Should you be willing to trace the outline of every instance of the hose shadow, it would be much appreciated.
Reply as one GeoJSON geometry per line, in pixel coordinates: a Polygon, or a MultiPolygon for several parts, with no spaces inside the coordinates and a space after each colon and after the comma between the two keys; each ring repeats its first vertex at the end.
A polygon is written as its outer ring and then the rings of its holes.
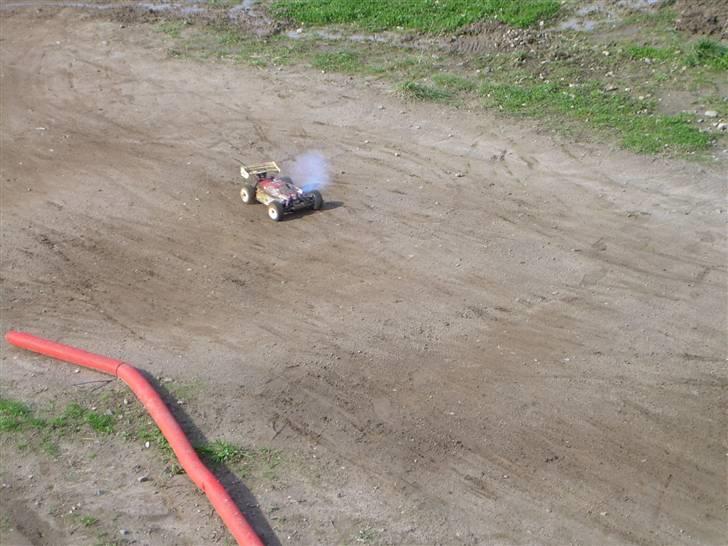
{"type": "MultiPolygon", "coordinates": [[[[265,517],[256,498],[239,477],[225,463],[211,464],[205,463],[208,467],[219,480],[232,498],[238,508],[266,546],[283,546],[265,517]]],[[[147,380],[152,384],[159,394],[184,431],[193,446],[205,445],[209,443],[207,436],[197,427],[193,419],[180,404],[176,404],[176,397],[162,384],[155,378],[146,372],[142,371],[147,380]]]]}

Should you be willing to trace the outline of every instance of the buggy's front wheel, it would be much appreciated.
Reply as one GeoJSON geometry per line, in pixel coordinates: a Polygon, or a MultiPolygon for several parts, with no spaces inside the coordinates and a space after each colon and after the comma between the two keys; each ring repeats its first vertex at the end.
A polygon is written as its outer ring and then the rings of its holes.
{"type": "Polygon", "coordinates": [[[319,191],[315,190],[314,189],[311,193],[311,194],[313,198],[313,202],[312,206],[313,210],[318,210],[322,208],[323,204],[323,199],[319,191]]]}
{"type": "Polygon", "coordinates": [[[279,203],[274,201],[275,202],[270,203],[268,207],[268,215],[271,220],[276,221],[280,221],[283,215],[283,208],[279,203]]]}

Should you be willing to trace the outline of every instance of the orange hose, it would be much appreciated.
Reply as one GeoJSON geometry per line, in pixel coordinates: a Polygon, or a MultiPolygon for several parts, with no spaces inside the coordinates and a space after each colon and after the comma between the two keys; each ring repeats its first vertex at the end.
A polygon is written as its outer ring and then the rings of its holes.
{"type": "Polygon", "coordinates": [[[182,467],[193,482],[204,492],[232,535],[240,546],[264,546],[262,542],[240,511],[220,482],[202,462],[180,426],[154,388],[139,370],[130,364],[21,332],[9,331],[5,337],[8,342],[16,346],[60,360],[89,368],[118,377],[128,385],[147,410],[169,443],[182,467]]]}

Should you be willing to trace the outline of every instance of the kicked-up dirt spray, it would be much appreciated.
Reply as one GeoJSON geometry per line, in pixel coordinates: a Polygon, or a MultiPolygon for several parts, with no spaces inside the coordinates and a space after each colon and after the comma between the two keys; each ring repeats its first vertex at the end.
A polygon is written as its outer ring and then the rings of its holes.
{"type": "Polygon", "coordinates": [[[305,191],[320,190],[328,185],[330,181],[330,171],[328,161],[322,153],[317,151],[308,151],[297,156],[290,170],[291,175],[295,183],[305,191]]]}

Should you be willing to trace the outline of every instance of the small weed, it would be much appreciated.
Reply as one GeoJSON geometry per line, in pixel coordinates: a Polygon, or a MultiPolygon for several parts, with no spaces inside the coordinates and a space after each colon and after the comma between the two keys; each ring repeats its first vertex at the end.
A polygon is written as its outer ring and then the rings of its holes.
{"type": "Polygon", "coordinates": [[[267,448],[261,448],[258,453],[259,464],[261,467],[261,473],[262,477],[268,480],[273,480],[277,478],[277,468],[283,461],[281,452],[278,450],[267,448]]]}
{"type": "Polygon", "coordinates": [[[149,442],[150,446],[154,445],[162,451],[166,455],[173,456],[173,452],[167,440],[156,425],[150,421],[149,421],[138,428],[134,437],[134,439],[145,443],[149,442]]]}
{"type": "Polygon", "coordinates": [[[677,18],[677,13],[669,7],[665,6],[654,12],[647,11],[645,12],[636,12],[629,16],[624,18],[622,25],[633,25],[643,27],[654,27],[660,29],[672,29],[677,18]]]}
{"type": "Polygon", "coordinates": [[[94,546],[119,546],[123,543],[119,541],[111,538],[110,538],[108,533],[104,531],[98,533],[95,541],[94,546]]]}
{"type": "Polygon", "coordinates": [[[252,456],[249,451],[222,440],[218,440],[195,448],[198,453],[203,457],[215,464],[225,464],[238,462],[252,456]]]}
{"type": "Polygon", "coordinates": [[[223,46],[229,47],[233,47],[240,46],[246,43],[246,39],[244,35],[240,32],[235,29],[218,29],[217,34],[217,39],[219,44],[223,46]]]}
{"type": "Polygon", "coordinates": [[[437,74],[432,77],[433,81],[439,86],[451,91],[470,92],[475,91],[478,85],[472,80],[456,75],[442,73],[444,74],[437,74]]]}
{"type": "Polygon", "coordinates": [[[85,527],[89,527],[93,526],[98,523],[98,519],[95,517],[89,515],[85,515],[80,517],[80,523],[85,527]]]}
{"type": "Polygon", "coordinates": [[[158,30],[169,36],[173,38],[177,38],[180,36],[181,32],[186,25],[186,22],[181,20],[173,20],[169,21],[164,21],[157,26],[158,30]]]}
{"type": "Polygon", "coordinates": [[[66,408],[62,415],[50,420],[50,425],[56,429],[78,429],[84,424],[88,424],[94,431],[108,434],[113,432],[114,421],[111,415],[100,414],[94,411],[86,409],[76,403],[71,403],[66,408]]]}
{"type": "Polygon", "coordinates": [[[397,89],[398,93],[404,98],[408,100],[444,102],[449,100],[452,98],[452,94],[446,91],[430,86],[411,81],[409,81],[399,85],[397,89]]]}
{"type": "Polygon", "coordinates": [[[640,60],[644,59],[659,60],[667,60],[674,57],[677,53],[673,50],[667,48],[648,46],[631,45],[626,47],[626,53],[631,59],[640,60]]]}
{"type": "Polygon", "coordinates": [[[378,534],[376,530],[370,527],[368,527],[358,531],[354,538],[359,543],[369,544],[373,543],[376,539],[378,534]]]}
{"type": "Polygon", "coordinates": [[[182,400],[189,402],[196,399],[202,387],[200,383],[195,381],[196,382],[180,383],[176,383],[166,386],[171,397],[175,400],[182,400]]]}
{"type": "Polygon", "coordinates": [[[404,56],[400,55],[390,55],[386,62],[376,71],[390,75],[391,77],[404,78],[412,80],[423,79],[429,78],[436,69],[429,57],[420,55],[417,56],[409,55],[404,56]]]}
{"type": "Polygon", "coordinates": [[[277,479],[277,469],[283,461],[280,451],[268,448],[247,449],[225,441],[218,440],[207,444],[196,446],[195,449],[204,460],[213,465],[228,465],[233,469],[243,478],[253,475],[269,481],[277,479]]]}
{"type": "Polygon", "coordinates": [[[43,451],[47,454],[54,458],[60,455],[60,450],[57,444],[51,439],[46,437],[42,439],[40,446],[43,451]]]}
{"type": "Polygon", "coordinates": [[[229,8],[235,6],[241,2],[238,0],[208,0],[208,6],[216,8],[229,8]]]}
{"type": "Polygon", "coordinates": [[[110,434],[113,430],[114,421],[112,415],[103,415],[90,411],[85,414],[85,420],[93,430],[106,434],[110,434]]]}
{"type": "Polygon", "coordinates": [[[344,51],[336,52],[324,52],[315,55],[312,62],[313,66],[319,69],[331,72],[338,72],[353,73],[361,70],[362,64],[357,54],[352,52],[344,51]]]}
{"type": "Polygon", "coordinates": [[[687,58],[687,64],[690,66],[704,66],[716,70],[724,71],[728,70],[728,47],[718,42],[705,38],[697,42],[693,47],[687,58]]]}
{"type": "Polygon", "coordinates": [[[17,401],[0,398],[0,431],[14,431],[19,430],[27,424],[31,416],[31,411],[27,406],[17,401]]]}

